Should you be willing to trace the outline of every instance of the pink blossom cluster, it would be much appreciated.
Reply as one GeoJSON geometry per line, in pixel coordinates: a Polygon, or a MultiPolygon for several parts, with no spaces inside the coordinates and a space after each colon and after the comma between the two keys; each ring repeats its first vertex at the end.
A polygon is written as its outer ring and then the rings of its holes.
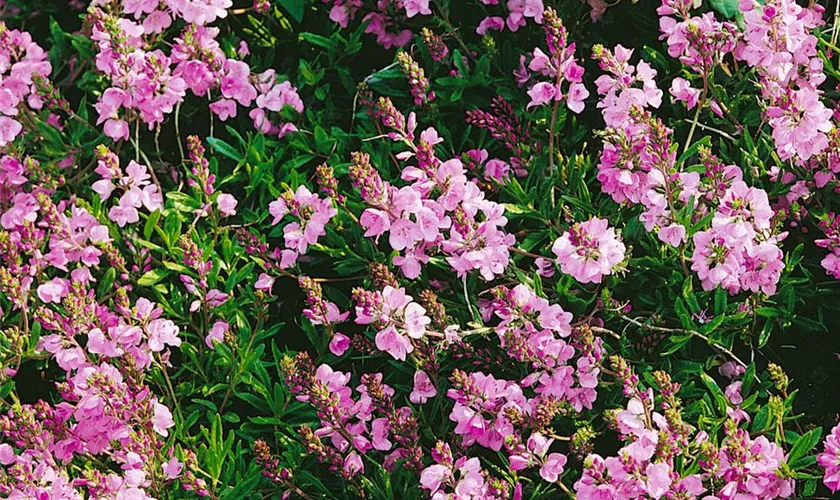
{"type": "Polygon", "coordinates": [[[641,499],[678,498],[711,500],[766,499],[787,498],[793,494],[794,480],[786,473],[785,454],[783,449],[763,436],[753,439],[747,431],[737,427],[737,420],[726,420],[725,437],[718,447],[705,431],[697,431],[683,421],[681,414],[680,387],[663,371],[654,372],[653,377],[659,389],[659,399],[651,388],[641,390],[638,378],[623,359],[613,356],[611,363],[629,400],[627,407],[614,414],[613,425],[626,444],[617,455],[605,458],[594,453],[585,459],[582,477],[574,484],[577,497],[582,500],[610,498],[641,499]],[[675,459],[682,455],[698,456],[699,471],[683,476],[674,470],[675,459]]]}
{"type": "MultiPolygon", "coordinates": [[[[142,20],[142,26],[147,33],[159,33],[171,26],[174,20],[181,19],[186,23],[200,25],[212,24],[218,19],[224,19],[227,15],[227,11],[233,4],[233,0],[121,0],[120,4],[124,13],[136,20],[142,20]]],[[[93,0],[90,5],[96,7],[106,7],[109,3],[105,0],[93,0]]]]}
{"type": "Polygon", "coordinates": [[[840,217],[836,214],[830,211],[819,224],[826,238],[816,239],[815,244],[819,247],[826,249],[828,252],[821,262],[822,267],[826,270],[826,273],[840,280],[840,217]]]}
{"type": "Polygon", "coordinates": [[[321,0],[326,4],[332,4],[328,17],[342,28],[347,28],[349,22],[357,17],[361,17],[361,23],[366,24],[365,33],[376,35],[377,42],[386,49],[405,46],[412,40],[414,34],[411,30],[404,27],[405,21],[418,15],[427,16],[432,14],[431,7],[431,0],[378,0],[374,2],[364,2],[360,0],[321,0]]]}
{"type": "MultiPolygon", "coordinates": [[[[505,5],[507,16],[487,16],[480,23],[476,29],[476,33],[480,35],[484,35],[491,31],[502,31],[506,28],[514,33],[526,25],[529,19],[538,24],[542,24],[545,7],[542,0],[506,0],[505,5]]],[[[501,4],[502,0],[481,0],[481,3],[487,6],[496,6],[501,4]]]]}
{"type": "Polygon", "coordinates": [[[104,146],[100,146],[97,151],[98,160],[95,172],[102,178],[91,186],[103,202],[108,200],[116,189],[119,194],[119,202],[109,209],[109,218],[121,227],[138,222],[139,218],[138,208],[144,207],[150,212],[163,208],[163,199],[157,185],[152,182],[147,166],[130,161],[123,172],[119,164],[119,158],[104,146]]]}
{"type": "Polygon", "coordinates": [[[350,312],[341,312],[336,304],[323,298],[322,290],[320,284],[311,278],[302,275],[298,280],[300,286],[306,294],[308,307],[303,310],[303,314],[313,325],[325,327],[328,331],[330,339],[329,348],[334,355],[341,356],[350,348],[350,338],[340,332],[336,331],[336,325],[345,322],[349,316],[350,312]]]}
{"type": "Polygon", "coordinates": [[[415,344],[421,341],[426,335],[427,325],[431,324],[431,320],[426,314],[426,309],[413,300],[413,296],[407,295],[404,288],[396,288],[389,285],[380,291],[370,291],[359,289],[353,290],[353,297],[356,303],[356,323],[362,325],[372,325],[378,330],[375,339],[376,347],[380,350],[386,352],[396,359],[404,362],[406,355],[415,351],[415,344]]]}
{"type": "Polygon", "coordinates": [[[657,73],[646,61],[639,61],[635,66],[628,64],[634,51],[617,44],[613,52],[599,44],[593,48],[593,58],[599,61],[599,66],[605,73],[596,79],[597,92],[601,97],[597,106],[602,112],[607,127],[620,128],[625,124],[631,110],[635,108],[657,108],[661,105],[663,92],[657,87],[655,80],[657,73]]]}
{"type": "Polygon", "coordinates": [[[551,483],[556,483],[564,471],[564,467],[567,463],[567,459],[566,455],[556,452],[549,452],[551,446],[555,440],[554,438],[547,438],[539,433],[534,433],[529,437],[525,446],[520,446],[516,454],[510,456],[511,469],[515,471],[522,470],[534,466],[539,466],[539,475],[544,480],[551,483]]]}
{"type": "Polygon", "coordinates": [[[495,317],[501,320],[495,329],[500,341],[500,345],[510,357],[528,367],[528,375],[520,381],[522,386],[528,388],[533,387],[534,392],[545,398],[566,402],[578,412],[584,409],[591,409],[596,398],[600,362],[603,355],[602,340],[588,333],[586,327],[571,328],[572,315],[556,304],[550,304],[547,299],[538,296],[523,283],[509,289],[501,286],[494,289],[494,300],[481,304],[481,312],[486,322],[495,317]]]}
{"type": "Polygon", "coordinates": [[[509,248],[514,242],[514,236],[505,233],[503,229],[507,222],[502,205],[487,199],[478,184],[469,180],[463,164],[459,158],[442,161],[436,157],[435,145],[444,141],[431,126],[415,138],[416,118],[412,112],[407,119],[387,101],[382,101],[383,107],[377,115],[386,127],[391,128],[390,138],[408,145],[408,150],[398,154],[396,159],[404,161],[415,159],[417,164],[402,168],[401,179],[411,184],[400,188],[382,180],[366,153],[354,153],[349,173],[354,185],[368,206],[359,219],[367,237],[378,238],[387,233],[391,248],[402,253],[393,259],[393,263],[399,266],[406,277],[413,279],[420,275],[422,264],[429,262],[428,252],[438,249],[445,253],[447,261],[460,278],[476,269],[486,281],[503,273],[509,261],[509,248]]]}
{"type": "MultiPolygon", "coordinates": [[[[657,10],[660,20],[661,39],[666,39],[670,56],[676,58],[702,78],[704,89],[708,89],[712,72],[722,61],[725,56],[734,50],[736,45],[737,27],[732,23],[718,21],[713,12],[707,12],[699,16],[692,16],[691,11],[695,6],[694,2],[685,0],[663,0],[662,4],[657,10]]],[[[685,102],[688,109],[693,109],[702,90],[690,87],[686,79],[678,77],[672,81],[671,93],[676,98],[685,102]]]]}
{"type": "MultiPolygon", "coordinates": [[[[154,48],[158,32],[168,28],[171,21],[163,11],[155,10],[161,2],[146,2],[148,8],[127,1],[122,14],[131,15],[138,21],[143,17],[142,23],[97,9],[91,11],[92,39],[97,42],[96,69],[108,77],[110,85],[102,94],[95,106],[99,115],[98,124],[104,124],[105,134],[115,140],[129,139],[131,122],[141,120],[150,130],[158,126],[184,99],[188,90],[197,96],[212,98],[215,91],[218,99],[210,103],[210,110],[223,121],[237,115],[237,104],[246,107],[256,104],[249,114],[256,129],[263,133],[281,137],[296,129],[294,125],[276,117],[286,106],[302,113],[303,104],[294,87],[288,82],[277,83],[275,72],[270,70],[254,75],[246,62],[226,57],[216,39],[220,29],[203,25],[224,16],[230,0],[170,0],[165,4],[182,6],[169,11],[177,17],[183,17],[189,24],[175,41],[169,55],[159,48],[154,48]]],[[[248,53],[246,44],[241,52],[243,57],[248,53]]]]}
{"type": "Polygon", "coordinates": [[[756,69],[763,98],[767,103],[766,117],[773,130],[773,136],[779,157],[783,160],[794,158],[805,160],[829,147],[827,133],[833,128],[831,111],[821,101],[819,87],[826,78],[823,69],[823,62],[817,51],[817,37],[810,32],[823,24],[822,17],[825,8],[816,3],[807,8],[802,7],[792,0],[774,0],[762,3],[751,0],[743,0],[740,5],[744,18],[745,29],[742,40],[735,49],[735,56],[756,69]]]}
{"type": "Polygon", "coordinates": [[[650,103],[641,89],[622,88],[618,75],[632,73],[625,68],[630,53],[617,49],[615,57],[605,49],[595,49],[602,67],[611,74],[599,78],[599,92],[604,96],[603,113],[608,125],[600,161],[598,178],[604,191],[620,203],[642,204],[646,210],[639,216],[648,231],[655,231],[661,241],[675,247],[683,246],[692,237],[694,248],[691,265],[707,291],[723,285],[732,295],[742,291],[759,292],[773,296],[784,265],[779,243],[784,237],[773,222],[774,213],[764,190],[748,186],[744,181],[741,168],[723,165],[705,148],[698,149],[706,170],[702,173],[684,171],[676,163],[676,154],[671,142],[673,131],[641,108],[650,103]],[[691,235],[687,234],[686,220],[679,215],[688,207],[691,211],[692,222],[698,222],[705,214],[713,213],[711,227],[691,235]],[[625,110],[621,101],[626,101],[630,108],[625,110]]]}
{"type": "Polygon", "coordinates": [[[555,255],[563,273],[571,275],[581,283],[600,283],[603,277],[611,274],[619,268],[625,257],[626,248],[614,229],[608,226],[608,221],[604,219],[593,218],[585,222],[574,224],[553,243],[552,250],[555,255]]]}
{"type": "MultiPolygon", "coordinates": [[[[420,486],[428,491],[432,500],[466,499],[503,500],[508,498],[508,483],[494,478],[486,471],[482,469],[479,458],[462,456],[455,460],[449,444],[439,441],[432,451],[432,457],[435,463],[422,470],[420,478],[420,486]]],[[[519,494],[521,497],[521,486],[519,494]]]]}
{"type": "MultiPolygon", "coordinates": [[[[531,99],[526,108],[564,100],[568,108],[577,114],[584,110],[584,101],[590,94],[582,82],[585,69],[574,60],[575,42],[568,43],[566,30],[553,8],[547,8],[544,15],[545,21],[544,26],[548,55],[538,47],[534,49],[532,59],[529,64],[528,68],[549,80],[536,82],[530,87],[528,94],[531,99]],[[570,82],[567,91],[563,92],[561,85],[566,82],[570,82]]],[[[522,78],[518,78],[519,84],[523,83],[522,78]]]]}
{"type": "Polygon", "coordinates": [[[500,451],[507,438],[515,432],[513,423],[509,417],[511,413],[528,418],[532,414],[533,407],[520,386],[515,382],[501,379],[479,372],[467,373],[457,370],[452,375],[453,388],[447,390],[447,397],[455,402],[448,419],[456,423],[454,432],[461,437],[464,445],[468,446],[475,443],[495,451],[500,451]]]}
{"type": "MultiPolygon", "coordinates": [[[[147,493],[153,481],[159,484],[178,478],[184,466],[175,456],[163,460],[164,440],[174,423],[172,413],[145,384],[145,373],[154,367],[168,366],[169,348],[180,346],[179,326],[163,316],[163,309],[142,296],[132,304],[125,286],[117,285],[111,301],[96,300],[94,271],[104,262],[118,270],[117,280],[128,279],[124,260],[111,243],[107,227],[100,224],[90,213],[64,200],[54,203],[42,187],[25,192],[27,168],[37,168],[37,163],[4,158],[3,192],[13,185],[20,191],[14,198],[32,197],[30,211],[22,215],[20,200],[3,212],[4,230],[0,232],[0,291],[13,302],[14,309],[30,314],[42,329],[36,349],[65,372],[64,381],[58,384],[58,402],[17,405],[0,417],[0,433],[4,437],[0,452],[4,473],[0,493],[10,498],[84,498],[91,496],[118,498],[152,498],[147,493]],[[86,463],[85,479],[76,479],[71,471],[76,463],[86,463]]],[[[14,345],[27,345],[29,332],[14,328],[6,338],[14,345]]],[[[18,367],[9,363],[2,373],[14,377],[18,367]]],[[[188,482],[194,490],[205,491],[204,481],[188,482]]]]}
{"type": "Polygon", "coordinates": [[[824,470],[823,483],[834,493],[840,490],[840,423],[831,430],[829,435],[825,438],[823,452],[817,455],[817,462],[824,470]]]}
{"type": "Polygon", "coordinates": [[[13,141],[21,133],[23,126],[17,118],[24,102],[29,109],[40,110],[43,106],[43,98],[37,87],[37,79],[49,77],[52,70],[47,53],[34,41],[29,33],[6,27],[5,23],[0,23],[0,147],[4,147],[13,141]]]}
{"type": "Polygon", "coordinates": [[[306,186],[301,185],[295,191],[287,190],[278,198],[269,204],[269,212],[274,218],[271,225],[276,225],[288,215],[296,220],[283,226],[285,249],[279,251],[280,269],[287,269],[296,263],[299,256],[305,254],[310,246],[316,244],[319,238],[326,234],[325,227],[338,212],[330,198],[321,198],[316,194],[310,192],[306,186]]]}
{"type": "Polygon", "coordinates": [[[422,468],[422,454],[418,441],[419,425],[410,407],[397,407],[393,401],[394,389],[383,383],[381,373],[363,375],[355,396],[350,385],[351,374],[335,371],[325,363],[315,369],[307,355],[301,352],[294,358],[285,358],[281,364],[286,383],[298,400],[307,402],[316,410],[322,426],[315,430],[305,428],[302,433],[307,448],[322,462],[328,464],[331,470],[348,478],[365,471],[363,456],[374,450],[385,453],[384,463],[386,470],[392,470],[400,460],[405,468],[415,470],[422,468]]]}
{"type": "MultiPolygon", "coordinates": [[[[699,475],[689,475],[683,478],[672,471],[674,458],[679,452],[679,447],[687,447],[689,428],[682,421],[678,413],[671,413],[668,418],[657,412],[652,389],[643,390],[638,387],[638,378],[622,358],[612,357],[611,364],[622,384],[624,394],[629,399],[626,408],[616,411],[612,422],[625,444],[616,456],[604,458],[596,454],[591,454],[586,458],[581,478],[574,485],[577,497],[583,500],[606,498],[621,498],[634,499],[647,497],[657,499],[669,494],[668,498],[694,498],[705,491],[699,475]]],[[[670,377],[659,371],[657,377],[665,397],[661,403],[664,408],[679,408],[676,396],[679,386],[670,381],[670,377]]]]}

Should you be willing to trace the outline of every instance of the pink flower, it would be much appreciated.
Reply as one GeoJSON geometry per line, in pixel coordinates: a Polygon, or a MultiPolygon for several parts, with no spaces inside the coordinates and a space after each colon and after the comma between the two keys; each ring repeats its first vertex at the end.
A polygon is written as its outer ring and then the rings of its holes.
{"type": "Polygon", "coordinates": [[[429,0],[405,0],[404,6],[406,11],[406,17],[411,18],[418,14],[423,15],[429,15],[432,13],[429,7],[429,0]]]}
{"type": "Polygon", "coordinates": [[[389,326],[378,332],[375,338],[376,347],[380,350],[388,353],[397,360],[404,361],[407,354],[413,352],[414,347],[409,339],[405,336],[400,334],[394,326],[389,326]]]}
{"type": "Polygon", "coordinates": [[[0,444],[0,464],[6,465],[10,465],[14,463],[16,459],[16,455],[13,448],[8,443],[0,444]]]}
{"type": "Polygon", "coordinates": [[[425,404],[428,399],[437,395],[437,391],[427,374],[421,370],[415,372],[413,379],[413,389],[409,397],[411,402],[417,404],[425,404]]]}
{"type": "Polygon", "coordinates": [[[584,223],[576,224],[555,241],[552,250],[555,254],[563,272],[569,274],[582,283],[600,283],[603,276],[611,274],[616,267],[624,260],[625,247],[619,238],[614,229],[608,227],[608,222],[604,219],[594,218],[584,223]]]}
{"type": "Polygon", "coordinates": [[[224,343],[224,336],[229,330],[229,323],[219,320],[214,323],[209,332],[205,338],[205,343],[211,350],[215,348],[215,342],[224,343]]]}
{"type": "Polygon", "coordinates": [[[692,109],[697,105],[701,91],[691,87],[689,82],[683,78],[677,76],[672,82],[669,91],[676,99],[685,103],[688,110],[692,109]]]}
{"type": "Polygon", "coordinates": [[[552,483],[557,482],[564,469],[567,459],[565,455],[558,453],[550,453],[545,462],[540,469],[540,476],[545,480],[552,483]]]}
{"type": "Polygon", "coordinates": [[[178,461],[176,457],[172,457],[168,463],[162,465],[162,469],[165,475],[167,480],[172,480],[178,478],[183,470],[184,464],[178,461]]]}
{"type": "Polygon", "coordinates": [[[181,342],[180,338],[178,337],[179,329],[171,320],[161,318],[150,321],[146,328],[148,335],[148,341],[149,349],[154,352],[161,352],[167,344],[175,347],[180,346],[181,342]]]}
{"type": "Polygon", "coordinates": [[[476,33],[481,36],[485,35],[489,31],[503,31],[505,24],[504,18],[496,16],[490,16],[486,17],[481,21],[476,29],[476,33]]]}
{"type": "Polygon", "coordinates": [[[239,202],[231,195],[226,193],[220,193],[216,199],[216,203],[220,211],[223,216],[232,216],[236,214],[235,208],[239,202]]]}
{"type": "Polygon", "coordinates": [[[670,489],[672,481],[671,476],[671,471],[669,465],[665,463],[652,463],[647,466],[645,470],[648,480],[647,479],[646,489],[649,495],[656,499],[660,498],[670,489]]]}
{"type": "Polygon", "coordinates": [[[542,105],[557,99],[557,90],[554,84],[547,82],[538,82],[532,86],[528,93],[531,99],[529,103],[527,104],[526,109],[536,106],[542,105]]]}
{"type": "Polygon", "coordinates": [[[261,273],[258,278],[255,284],[255,289],[269,293],[270,293],[272,289],[274,284],[275,278],[265,273],[261,273]]]}
{"type": "Polygon", "coordinates": [[[680,224],[674,223],[666,227],[662,228],[656,233],[660,240],[674,247],[678,247],[686,241],[686,232],[685,227],[680,224]]]}
{"type": "Polygon", "coordinates": [[[345,473],[349,476],[353,476],[359,473],[364,473],[364,464],[360,456],[353,450],[346,458],[344,462],[344,469],[345,473]]]}
{"type": "Polygon", "coordinates": [[[579,83],[572,83],[569,88],[567,96],[567,105],[569,109],[578,114],[582,112],[584,108],[584,101],[590,94],[583,84],[579,83]]]}
{"type": "Polygon", "coordinates": [[[45,303],[60,303],[63,298],[70,292],[68,287],[69,283],[66,279],[58,278],[53,278],[52,280],[39,286],[37,290],[38,297],[45,303]]]}
{"type": "Polygon", "coordinates": [[[424,335],[425,331],[426,325],[430,324],[431,320],[426,314],[426,310],[414,301],[406,306],[404,311],[405,323],[405,328],[408,334],[413,338],[419,339],[424,335]]]}
{"type": "Polygon", "coordinates": [[[823,452],[817,455],[816,459],[820,467],[824,469],[823,483],[833,494],[840,490],[840,423],[832,429],[830,434],[825,439],[823,446],[823,452]]]}
{"type": "Polygon", "coordinates": [[[121,139],[124,140],[129,138],[129,127],[127,122],[123,120],[108,119],[105,123],[104,130],[105,135],[116,141],[121,139]]]}
{"type": "Polygon", "coordinates": [[[337,356],[342,356],[350,347],[351,342],[349,337],[341,333],[336,332],[331,340],[329,344],[329,348],[332,353],[337,356]]]}
{"type": "Polygon", "coordinates": [[[0,116],[0,147],[3,147],[14,140],[20,133],[23,127],[19,122],[6,116],[0,116]]]}
{"type": "Polygon", "coordinates": [[[174,420],[170,411],[167,407],[155,401],[154,406],[153,427],[155,432],[163,436],[168,436],[168,432],[167,429],[173,427],[175,424],[174,420]]]}
{"type": "Polygon", "coordinates": [[[230,118],[236,116],[237,110],[237,106],[235,101],[228,99],[221,99],[214,102],[209,105],[209,109],[218,116],[220,120],[225,121],[230,118]]]}

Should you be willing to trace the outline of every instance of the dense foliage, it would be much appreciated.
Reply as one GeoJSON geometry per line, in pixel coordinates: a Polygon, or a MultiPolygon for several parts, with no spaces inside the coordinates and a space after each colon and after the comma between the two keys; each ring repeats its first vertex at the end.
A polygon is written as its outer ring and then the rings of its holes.
{"type": "Polygon", "coordinates": [[[62,2],[0,1],[0,320],[0,497],[16,499],[437,499],[708,499],[828,498],[840,490],[838,311],[840,307],[840,127],[837,5],[778,0],[259,0],[106,0],[62,2]]]}

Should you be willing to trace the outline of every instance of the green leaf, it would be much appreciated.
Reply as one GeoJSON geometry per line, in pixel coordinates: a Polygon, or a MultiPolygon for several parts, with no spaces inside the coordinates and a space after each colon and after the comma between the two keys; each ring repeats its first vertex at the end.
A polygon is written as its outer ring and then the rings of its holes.
{"type": "Polygon", "coordinates": [[[802,435],[796,442],[796,443],[791,450],[788,457],[788,463],[793,464],[800,458],[812,450],[817,444],[822,433],[822,428],[818,427],[802,435]]]}
{"type": "Polygon", "coordinates": [[[305,0],[279,0],[279,4],[290,14],[295,21],[299,23],[302,22],[304,16],[305,0]]]}
{"type": "Polygon", "coordinates": [[[235,148],[233,146],[222,140],[214,137],[209,137],[205,140],[212,146],[214,150],[223,155],[238,162],[240,162],[243,158],[242,154],[235,148]]]}
{"type": "Polygon", "coordinates": [[[139,278],[137,282],[139,286],[149,287],[159,282],[169,274],[167,270],[159,268],[149,271],[139,278]]]}
{"type": "Polygon", "coordinates": [[[99,297],[103,297],[112,291],[111,289],[116,277],[116,269],[113,267],[109,267],[101,279],[98,287],[97,294],[99,297]]]}
{"type": "Polygon", "coordinates": [[[710,4],[712,8],[721,14],[727,19],[733,19],[739,12],[739,0],[710,0],[710,4]]]}
{"type": "Polygon", "coordinates": [[[158,222],[160,218],[162,213],[160,209],[157,209],[149,215],[145,223],[144,228],[143,235],[144,233],[144,239],[149,240],[153,231],[158,222]]]}
{"type": "Polygon", "coordinates": [[[675,302],[675,311],[682,324],[683,328],[688,329],[695,329],[695,327],[692,320],[691,315],[686,307],[685,302],[681,299],[677,299],[675,302]]]}
{"type": "Polygon", "coordinates": [[[727,293],[722,287],[718,287],[715,292],[714,301],[714,311],[716,315],[721,315],[725,313],[727,305],[727,293]]]}
{"type": "Polygon", "coordinates": [[[333,52],[336,48],[337,44],[332,40],[323,36],[308,32],[304,32],[299,35],[300,39],[312,44],[326,49],[333,52]]]}

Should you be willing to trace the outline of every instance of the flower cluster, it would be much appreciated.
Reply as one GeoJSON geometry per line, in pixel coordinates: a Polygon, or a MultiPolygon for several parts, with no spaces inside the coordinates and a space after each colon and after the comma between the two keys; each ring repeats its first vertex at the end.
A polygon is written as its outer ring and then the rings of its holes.
{"type": "MultiPolygon", "coordinates": [[[[166,482],[178,477],[183,466],[175,457],[164,460],[164,439],[174,424],[173,415],[145,383],[145,374],[152,369],[167,369],[170,348],[182,345],[178,325],[163,316],[163,309],[142,296],[132,304],[126,285],[117,286],[110,301],[96,298],[94,273],[104,257],[121,273],[115,279],[128,279],[123,259],[114,249],[106,227],[88,212],[64,200],[54,203],[43,189],[26,192],[26,169],[9,169],[13,159],[6,156],[3,192],[13,184],[19,190],[14,204],[3,213],[4,231],[0,232],[0,288],[24,317],[30,313],[42,332],[34,351],[54,361],[65,377],[58,385],[60,399],[54,406],[44,401],[15,405],[0,417],[0,433],[5,438],[0,450],[4,472],[0,481],[0,491],[11,498],[83,498],[88,496],[152,498],[145,493],[152,482],[166,482]],[[75,479],[71,472],[74,463],[87,463],[84,480],[75,479]],[[22,213],[22,197],[31,197],[29,212],[22,213]],[[46,271],[56,274],[51,280],[46,271]]],[[[29,340],[29,331],[14,328],[3,335],[14,350],[3,350],[4,376],[15,376],[29,340]]],[[[129,178],[138,173],[132,167],[129,178]]]]}
{"type": "Polygon", "coordinates": [[[633,71],[626,64],[629,52],[616,50],[615,57],[604,49],[595,49],[601,65],[609,74],[599,78],[599,91],[604,97],[603,116],[608,125],[600,161],[598,178],[604,191],[616,201],[643,205],[645,209],[640,218],[648,231],[655,231],[661,241],[675,247],[683,246],[688,240],[685,217],[680,215],[690,208],[693,223],[699,221],[707,214],[713,214],[710,228],[695,233],[692,237],[693,242],[692,269],[697,272],[705,290],[723,286],[733,295],[741,291],[761,292],[773,296],[784,264],[778,244],[784,237],[772,222],[773,214],[766,191],[746,185],[740,167],[722,165],[706,148],[698,149],[705,168],[703,175],[682,170],[671,142],[673,131],[642,108],[647,104],[659,106],[660,92],[652,104],[644,90],[621,85],[619,75],[632,75],[633,71]]]}
{"type": "Polygon", "coordinates": [[[817,455],[817,461],[821,467],[825,469],[823,481],[826,486],[835,494],[840,488],[840,424],[838,424],[825,439],[823,452],[817,455]]]}
{"type": "Polygon", "coordinates": [[[481,468],[481,463],[479,458],[462,456],[455,460],[449,445],[443,442],[438,442],[432,452],[432,457],[435,463],[424,469],[421,474],[420,483],[422,488],[428,490],[432,500],[446,500],[452,498],[480,498],[486,500],[503,500],[508,498],[509,484],[501,480],[492,477],[481,468]]]}
{"type": "Polygon", "coordinates": [[[716,498],[730,500],[747,497],[758,499],[786,498],[792,495],[794,482],[785,472],[785,453],[780,447],[763,436],[753,439],[746,430],[738,428],[735,420],[727,420],[726,436],[718,448],[706,432],[697,431],[682,420],[682,401],[677,395],[681,387],[672,381],[669,375],[661,371],[653,373],[653,377],[659,389],[658,402],[652,389],[640,389],[638,378],[623,358],[613,357],[610,364],[622,383],[624,393],[629,399],[627,407],[614,413],[613,424],[626,445],[616,455],[604,458],[594,453],[586,458],[582,476],[575,484],[576,497],[584,500],[604,498],[716,498]],[[679,455],[698,456],[699,471],[682,476],[674,470],[675,460],[679,455]]]}
{"type": "Polygon", "coordinates": [[[94,183],[92,187],[99,195],[102,201],[108,200],[116,189],[120,193],[119,202],[110,209],[109,218],[121,227],[138,222],[139,218],[138,208],[144,207],[150,212],[163,208],[162,197],[157,185],[152,183],[148,167],[132,161],[126,166],[124,174],[119,164],[119,158],[101,144],[97,150],[98,161],[96,171],[102,179],[94,183]]]}
{"type": "Polygon", "coordinates": [[[350,374],[336,371],[324,364],[315,369],[307,355],[301,352],[294,358],[284,358],[281,366],[287,385],[299,401],[305,401],[315,409],[321,422],[321,427],[315,430],[307,429],[302,432],[302,438],[310,451],[321,461],[329,465],[330,470],[350,479],[365,469],[362,456],[372,450],[388,453],[384,460],[385,468],[391,470],[401,461],[406,469],[420,470],[422,462],[422,451],[418,444],[418,422],[408,406],[398,407],[393,403],[394,389],[382,382],[382,375],[378,373],[363,375],[355,397],[349,384],[350,374]]]}
{"type": "Polygon", "coordinates": [[[736,57],[755,68],[759,78],[762,96],[767,103],[766,116],[773,130],[773,136],[779,157],[784,160],[795,158],[806,160],[828,148],[828,133],[832,128],[832,113],[820,99],[819,85],[826,79],[823,69],[823,62],[817,52],[817,38],[810,31],[822,24],[823,7],[817,4],[805,9],[792,0],[774,0],[763,4],[750,1],[741,2],[745,25],[744,38],[735,51],[736,57]]]}
{"type": "Polygon", "coordinates": [[[306,186],[301,185],[295,191],[287,190],[278,198],[269,204],[269,212],[274,218],[271,225],[277,225],[287,215],[294,217],[296,221],[283,226],[285,249],[279,252],[279,265],[282,270],[295,265],[299,256],[305,254],[310,246],[316,244],[319,238],[326,234],[325,227],[338,212],[330,198],[322,198],[308,190],[306,186]]]}
{"type": "Polygon", "coordinates": [[[531,99],[527,107],[539,106],[554,101],[561,101],[565,99],[567,107],[575,113],[580,113],[584,108],[584,101],[590,94],[582,83],[584,69],[574,59],[575,43],[568,43],[566,30],[556,12],[549,7],[544,14],[545,22],[544,26],[548,51],[548,55],[539,48],[534,48],[533,57],[529,65],[530,70],[538,73],[550,80],[538,82],[532,85],[528,92],[531,99]],[[570,84],[566,92],[561,89],[561,85],[568,80],[570,84]]]}
{"type": "Polygon", "coordinates": [[[396,159],[405,161],[414,158],[418,164],[402,168],[401,179],[412,184],[398,188],[383,180],[372,164],[368,154],[359,152],[353,154],[349,175],[368,207],[359,219],[367,237],[378,238],[387,232],[390,248],[403,253],[393,258],[393,263],[399,266],[405,276],[412,279],[420,275],[422,264],[429,261],[428,251],[438,248],[447,255],[446,260],[459,277],[477,269],[485,280],[490,280],[503,272],[509,261],[509,247],[515,239],[502,230],[507,222],[503,206],[485,198],[485,194],[477,184],[468,180],[463,164],[458,157],[443,162],[437,158],[435,148],[442,140],[434,128],[428,128],[415,138],[416,119],[413,113],[406,119],[385,100],[382,106],[389,106],[378,113],[384,125],[393,129],[392,138],[407,145],[409,150],[399,154],[396,159]]]}
{"type": "Polygon", "coordinates": [[[48,55],[32,38],[30,33],[8,28],[4,23],[0,23],[0,58],[2,62],[0,76],[3,80],[0,84],[0,147],[4,147],[16,139],[24,127],[17,117],[24,102],[29,109],[40,110],[45,105],[37,87],[38,78],[48,78],[52,70],[48,55]]]}
{"type": "Polygon", "coordinates": [[[600,283],[603,276],[610,275],[624,260],[626,249],[613,228],[608,227],[608,223],[605,219],[593,218],[585,222],[575,224],[553,243],[552,249],[563,272],[572,276],[582,283],[600,283]]]}
{"type": "Polygon", "coordinates": [[[104,124],[104,133],[115,140],[129,139],[131,122],[144,123],[150,130],[156,127],[185,99],[187,90],[200,97],[210,97],[217,91],[218,100],[211,102],[209,109],[223,121],[237,114],[237,104],[247,107],[256,104],[249,114],[257,130],[280,137],[296,129],[293,124],[272,119],[270,114],[277,114],[287,106],[300,113],[304,109],[296,90],[289,82],[277,83],[273,69],[254,75],[246,62],[226,57],[217,40],[219,29],[204,25],[224,16],[231,0],[175,0],[166,2],[172,9],[168,11],[156,10],[161,1],[144,2],[149,7],[126,1],[122,13],[137,20],[106,12],[94,6],[90,10],[91,38],[97,43],[96,68],[107,76],[110,86],[103,92],[96,105],[99,116],[98,124],[104,124]],[[147,50],[149,43],[158,39],[157,34],[172,25],[170,14],[189,23],[174,43],[168,56],[162,49],[147,50]]]}
{"type": "Polygon", "coordinates": [[[620,128],[625,125],[631,110],[635,108],[657,108],[661,105],[663,93],[658,87],[654,79],[657,73],[646,61],[639,61],[635,66],[628,64],[635,50],[618,45],[612,51],[600,45],[596,45],[593,49],[593,57],[598,61],[600,69],[606,72],[595,80],[597,91],[601,97],[596,107],[602,110],[602,114],[607,127],[620,128]]]}
{"type": "Polygon", "coordinates": [[[396,359],[405,361],[406,355],[413,352],[415,348],[415,343],[423,339],[426,333],[426,327],[431,323],[431,319],[426,315],[426,309],[413,300],[411,296],[406,294],[404,288],[398,288],[388,285],[381,290],[372,292],[361,289],[354,289],[353,294],[355,302],[356,317],[355,322],[362,325],[374,325],[378,331],[375,338],[376,346],[379,350],[386,352],[396,359]]]}
{"type": "MultiPolygon", "coordinates": [[[[514,33],[526,25],[528,19],[532,19],[536,24],[542,24],[545,7],[542,0],[507,0],[504,4],[507,11],[507,17],[497,16],[487,16],[480,23],[476,29],[476,33],[480,35],[484,35],[490,31],[502,31],[506,28],[514,33]]],[[[482,4],[491,6],[501,4],[500,0],[481,0],[482,4]]]]}
{"type": "Polygon", "coordinates": [[[413,37],[413,33],[410,29],[404,28],[405,21],[418,15],[427,16],[431,14],[431,0],[379,0],[372,5],[366,4],[359,0],[321,0],[326,4],[331,4],[329,18],[342,28],[347,28],[350,21],[361,16],[361,23],[366,25],[365,33],[376,35],[376,42],[386,49],[394,47],[401,47],[409,43],[413,37]]]}
{"type": "Polygon", "coordinates": [[[564,402],[580,412],[583,408],[591,409],[597,396],[596,389],[600,371],[599,366],[603,353],[601,340],[593,336],[585,325],[571,327],[572,316],[558,305],[538,296],[525,285],[520,284],[511,289],[499,287],[494,290],[495,299],[484,305],[482,315],[489,320],[494,316],[502,321],[494,328],[500,340],[500,345],[513,360],[525,364],[529,369],[528,375],[521,381],[522,387],[534,387],[534,392],[553,403],[564,402]]]}

